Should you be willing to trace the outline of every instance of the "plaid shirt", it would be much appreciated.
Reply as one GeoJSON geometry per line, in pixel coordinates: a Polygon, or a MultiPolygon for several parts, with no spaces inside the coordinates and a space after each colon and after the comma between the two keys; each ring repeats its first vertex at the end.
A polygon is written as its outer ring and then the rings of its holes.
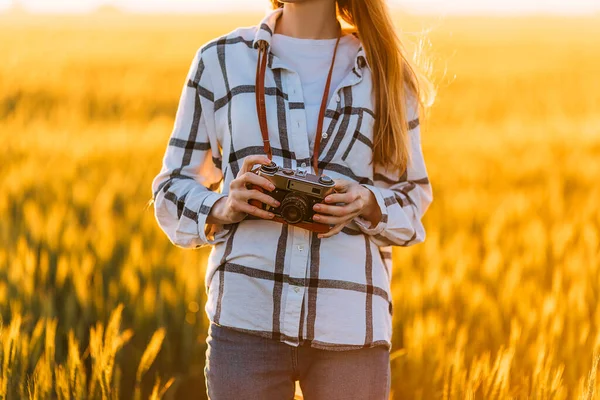
{"type": "MultiPolygon", "coordinates": [[[[343,350],[382,345],[390,348],[392,331],[392,298],[390,288],[392,268],[392,246],[409,246],[425,241],[425,231],[421,219],[433,198],[422,153],[416,102],[407,102],[412,161],[404,174],[394,174],[378,165],[369,165],[372,155],[374,114],[371,73],[362,46],[358,47],[352,71],[341,81],[327,105],[318,166],[328,176],[358,182],[373,192],[382,213],[381,221],[374,227],[358,216],[335,236],[320,239],[311,231],[273,221],[255,218],[228,225],[206,225],[206,219],[213,204],[228,193],[229,184],[236,177],[246,155],[264,154],[255,101],[255,75],[259,40],[269,43],[280,8],[268,13],[258,26],[240,27],[201,46],[192,61],[182,93],[161,169],[152,182],[155,216],[159,225],[174,245],[183,248],[211,247],[205,278],[208,297],[205,309],[210,320],[218,324],[281,341],[296,346],[305,342],[316,348],[343,350]]],[[[267,118],[274,161],[281,166],[313,173],[302,91],[298,74],[269,52],[265,83],[267,118]]]]}

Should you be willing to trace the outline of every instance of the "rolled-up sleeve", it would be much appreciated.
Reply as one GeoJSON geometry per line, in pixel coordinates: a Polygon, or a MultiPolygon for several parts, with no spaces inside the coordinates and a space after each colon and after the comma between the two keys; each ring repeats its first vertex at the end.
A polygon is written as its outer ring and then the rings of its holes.
{"type": "Polygon", "coordinates": [[[152,189],[154,205],[154,214],[158,224],[174,245],[183,248],[198,248],[224,241],[229,231],[228,226],[207,224],[206,220],[215,202],[226,195],[217,190],[223,178],[221,167],[221,153],[216,134],[214,112],[214,94],[200,48],[196,53],[188,72],[180,97],[173,127],[162,162],[162,168],[152,181],[152,189]]]}
{"type": "Polygon", "coordinates": [[[408,246],[423,242],[426,236],[424,225],[422,219],[433,200],[432,187],[428,175],[422,148],[418,110],[416,100],[408,104],[407,110],[411,159],[406,170],[401,174],[392,175],[379,164],[375,164],[374,171],[374,184],[362,184],[373,192],[381,211],[382,217],[377,225],[372,228],[369,221],[358,216],[354,219],[361,231],[369,235],[378,246],[408,246]]]}

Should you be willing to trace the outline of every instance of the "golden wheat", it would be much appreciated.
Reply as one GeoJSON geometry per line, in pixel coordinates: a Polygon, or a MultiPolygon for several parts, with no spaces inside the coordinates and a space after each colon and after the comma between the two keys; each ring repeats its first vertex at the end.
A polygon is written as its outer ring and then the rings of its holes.
{"type": "MultiPolygon", "coordinates": [[[[238,26],[254,24],[259,16],[199,17],[134,17],[108,14],[92,17],[62,17],[0,16],[0,123],[0,317],[0,399],[116,399],[203,396],[204,339],[206,334],[204,274],[205,251],[183,251],[172,246],[157,226],[150,209],[146,209],[151,180],[158,171],[191,55],[201,44],[238,26]]],[[[392,399],[598,399],[597,373],[600,350],[600,106],[600,21],[596,18],[435,18],[396,16],[409,48],[428,53],[439,95],[422,126],[424,151],[435,199],[425,219],[427,238],[420,246],[394,249],[394,331],[392,361],[392,399]],[[418,31],[429,26],[428,41],[419,41],[418,31]]]]}

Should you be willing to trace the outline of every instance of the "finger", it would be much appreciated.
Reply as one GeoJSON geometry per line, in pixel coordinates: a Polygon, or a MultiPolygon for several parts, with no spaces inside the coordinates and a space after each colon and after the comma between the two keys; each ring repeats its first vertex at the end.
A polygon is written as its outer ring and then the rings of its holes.
{"type": "Polygon", "coordinates": [[[240,201],[236,208],[242,212],[261,218],[266,219],[272,219],[274,216],[274,214],[270,212],[261,209],[246,202],[240,201]]]}
{"type": "Polygon", "coordinates": [[[313,217],[313,221],[325,224],[334,225],[347,221],[351,220],[352,219],[347,216],[331,216],[318,214],[314,214],[313,217]]]}
{"type": "Polygon", "coordinates": [[[348,215],[354,212],[359,211],[357,205],[353,203],[347,204],[343,206],[333,205],[327,205],[318,203],[313,206],[313,210],[320,214],[323,214],[337,216],[343,216],[348,215]]]}
{"type": "Polygon", "coordinates": [[[271,181],[264,177],[252,172],[247,172],[239,178],[241,183],[246,187],[249,185],[255,185],[260,187],[266,190],[271,191],[275,189],[274,185],[271,181]]]}
{"type": "Polygon", "coordinates": [[[249,172],[254,164],[261,164],[265,165],[270,163],[271,161],[267,156],[263,155],[250,155],[245,157],[242,165],[236,177],[238,177],[247,172],[249,172]]]}
{"type": "Polygon", "coordinates": [[[318,234],[318,238],[325,238],[330,237],[340,232],[344,227],[348,223],[341,223],[336,225],[327,232],[326,233],[318,234]]]}
{"type": "Polygon", "coordinates": [[[243,197],[247,201],[251,199],[257,200],[265,204],[271,205],[273,207],[279,207],[280,205],[279,201],[278,201],[269,195],[254,189],[243,192],[243,197]]]}
{"type": "Polygon", "coordinates": [[[325,197],[324,201],[327,203],[350,203],[353,201],[354,197],[351,193],[333,193],[325,197]]]}

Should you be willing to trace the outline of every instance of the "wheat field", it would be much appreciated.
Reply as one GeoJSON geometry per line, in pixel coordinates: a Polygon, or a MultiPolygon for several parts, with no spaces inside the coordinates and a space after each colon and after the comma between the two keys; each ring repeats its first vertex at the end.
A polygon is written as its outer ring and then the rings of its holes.
{"type": "MultiPolygon", "coordinates": [[[[158,172],[189,63],[199,45],[238,26],[255,24],[261,15],[193,16],[131,16],[108,13],[92,16],[50,16],[0,15],[0,318],[0,399],[205,399],[203,374],[206,328],[203,277],[207,250],[185,250],[174,247],[160,230],[148,205],[152,177],[158,172]]],[[[518,17],[432,17],[396,15],[409,50],[425,53],[439,94],[422,125],[422,143],[435,198],[425,218],[427,241],[416,246],[394,249],[394,343],[392,351],[392,399],[599,399],[598,370],[600,339],[600,18],[518,17]]]]}

